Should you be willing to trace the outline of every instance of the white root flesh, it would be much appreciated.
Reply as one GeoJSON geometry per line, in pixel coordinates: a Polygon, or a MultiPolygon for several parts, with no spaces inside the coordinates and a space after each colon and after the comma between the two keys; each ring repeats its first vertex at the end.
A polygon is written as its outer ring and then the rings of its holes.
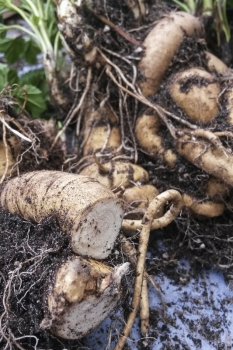
{"type": "Polygon", "coordinates": [[[48,296],[48,308],[51,315],[42,321],[41,327],[48,329],[54,334],[60,337],[68,339],[78,339],[90,332],[102,322],[117,305],[121,296],[121,279],[127,272],[129,267],[129,263],[125,263],[121,265],[117,266],[113,269],[106,265],[100,262],[92,260],[87,260],[80,257],[76,257],[69,260],[60,267],[57,271],[55,281],[48,296]]]}
{"type": "Polygon", "coordinates": [[[62,229],[70,234],[72,250],[76,253],[98,259],[104,259],[110,254],[117,236],[120,230],[123,214],[123,201],[119,199],[109,190],[94,179],[78,175],[65,173],[57,171],[39,171],[25,174],[10,180],[3,189],[0,196],[0,202],[2,207],[14,215],[18,215],[28,220],[39,223],[41,219],[50,215],[55,214],[62,229]]]}

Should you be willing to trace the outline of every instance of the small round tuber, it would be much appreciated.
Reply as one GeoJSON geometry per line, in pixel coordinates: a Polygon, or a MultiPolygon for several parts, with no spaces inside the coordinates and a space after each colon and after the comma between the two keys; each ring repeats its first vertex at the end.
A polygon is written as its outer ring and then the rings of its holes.
{"type": "Polygon", "coordinates": [[[216,81],[214,76],[202,69],[198,68],[192,68],[187,70],[180,73],[175,74],[172,78],[170,83],[168,87],[170,94],[172,98],[176,103],[186,114],[190,120],[204,124],[205,124],[213,120],[217,115],[219,110],[218,103],[218,97],[221,91],[219,83],[216,81]]]}

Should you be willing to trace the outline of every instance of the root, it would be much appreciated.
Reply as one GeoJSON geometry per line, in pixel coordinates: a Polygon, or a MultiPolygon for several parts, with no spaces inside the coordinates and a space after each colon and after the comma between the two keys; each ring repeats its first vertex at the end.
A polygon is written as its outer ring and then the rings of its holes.
{"type": "Polygon", "coordinates": [[[218,133],[214,133],[208,130],[202,129],[196,129],[198,130],[189,131],[183,130],[185,131],[178,131],[178,133],[176,133],[180,136],[184,136],[186,134],[190,136],[199,137],[207,140],[214,146],[219,149],[228,157],[228,153],[227,150],[222,144],[219,138],[221,136],[230,136],[230,134],[232,138],[232,134],[227,132],[228,133],[222,132],[218,133]]]}
{"type": "MultiPolygon", "coordinates": [[[[7,326],[7,318],[11,311],[9,305],[9,300],[13,291],[15,287],[15,282],[13,285],[13,281],[18,279],[21,280],[20,276],[21,272],[20,271],[24,265],[28,266],[28,262],[29,263],[33,262],[33,265],[29,265],[28,272],[29,273],[33,273],[32,266],[36,269],[41,262],[42,262],[46,255],[55,251],[52,249],[48,249],[42,253],[26,260],[23,262],[19,263],[15,270],[10,272],[10,277],[5,286],[4,289],[2,301],[4,310],[0,317],[0,334],[5,340],[7,344],[5,348],[6,350],[8,346],[11,350],[13,343],[18,349],[23,350],[27,350],[16,341],[26,337],[31,338],[36,338],[36,345],[38,341],[36,337],[32,335],[26,335],[22,337],[17,338],[16,339],[9,326],[7,326]],[[3,325],[4,318],[6,318],[6,324],[3,325]]],[[[28,290],[20,300],[18,300],[18,303],[21,303],[23,298],[24,298],[29,290],[28,290]]]]}
{"type": "Polygon", "coordinates": [[[102,15],[97,14],[97,13],[89,8],[89,12],[90,11],[100,20],[112,29],[114,30],[125,39],[135,45],[138,46],[142,47],[142,44],[128,34],[120,28],[113,23],[108,19],[102,15]]]}
{"type": "MultiPolygon", "coordinates": [[[[173,190],[169,190],[165,192],[164,192],[159,195],[153,200],[156,210],[159,211],[162,206],[168,201],[172,199],[174,200],[172,207],[166,212],[164,216],[156,219],[152,220],[151,226],[151,230],[153,230],[161,228],[166,226],[174,220],[180,212],[182,208],[183,204],[180,194],[177,191],[173,190]]],[[[138,229],[142,229],[143,225],[141,221],[139,220],[131,220],[125,219],[122,223],[122,229],[128,231],[136,230],[138,229]]],[[[156,215],[157,214],[155,210],[154,215],[156,215]]],[[[151,203],[149,206],[150,207],[151,203]]]]}
{"type": "Polygon", "coordinates": [[[138,257],[136,267],[136,275],[134,287],[134,292],[132,300],[132,310],[129,315],[126,324],[123,329],[116,345],[115,350],[122,350],[130,333],[136,317],[140,302],[141,296],[141,292],[143,280],[146,255],[149,238],[152,227],[152,223],[158,228],[164,227],[174,220],[179,213],[182,207],[182,200],[181,196],[178,191],[173,190],[169,190],[160,194],[150,203],[146,212],[140,225],[141,231],[139,238],[138,257]],[[157,213],[161,206],[166,204],[168,201],[172,201],[172,205],[162,218],[154,219],[154,217],[157,213]]]}
{"type": "Polygon", "coordinates": [[[141,333],[144,337],[148,337],[149,333],[150,326],[149,321],[149,301],[147,284],[147,280],[145,274],[143,279],[141,292],[140,309],[140,313],[141,329],[141,333]]]}
{"type": "Polygon", "coordinates": [[[87,77],[86,86],[80,99],[78,104],[72,111],[67,118],[65,123],[60,131],[59,131],[54,140],[50,150],[52,150],[60,137],[65,131],[73,118],[79,111],[80,110],[90,88],[91,81],[92,75],[92,68],[90,67],[88,68],[87,77]]]}
{"type": "Polygon", "coordinates": [[[140,90],[135,83],[131,83],[125,76],[119,67],[115,64],[99,49],[96,49],[107,64],[106,73],[117,86],[120,90],[124,91],[135,99],[147,106],[153,109],[158,115],[163,122],[167,127],[172,137],[176,140],[176,135],[175,131],[176,129],[172,123],[167,119],[166,115],[179,122],[180,124],[188,126],[189,128],[193,130],[197,129],[197,126],[186,121],[181,118],[174,115],[174,114],[167,111],[163,108],[156,104],[155,104],[143,96],[140,90]],[[113,67],[119,76],[122,80],[126,84],[127,88],[118,82],[116,78],[111,71],[111,67],[113,67]]]}
{"type": "MultiPolygon", "coordinates": [[[[23,134],[12,128],[10,126],[5,120],[3,117],[0,117],[0,120],[4,126],[8,128],[12,133],[19,137],[23,140],[30,142],[31,142],[33,141],[29,138],[23,135],[23,134]]],[[[1,110],[0,112],[2,112],[1,110]]]]}
{"type": "Polygon", "coordinates": [[[0,181],[0,184],[2,184],[5,179],[6,175],[8,171],[9,164],[8,151],[8,147],[6,139],[6,127],[4,123],[3,125],[3,140],[5,151],[5,156],[6,162],[5,169],[0,181]]]}
{"type": "MultiPolygon", "coordinates": [[[[137,251],[134,247],[132,243],[122,234],[120,234],[120,243],[121,241],[123,251],[127,256],[131,264],[134,268],[136,267],[137,259],[137,251]]],[[[164,320],[166,317],[166,305],[163,298],[161,291],[159,287],[154,281],[151,275],[149,275],[145,270],[144,272],[144,276],[153,287],[158,294],[160,299],[163,306],[164,313],[163,314],[164,320]]],[[[140,308],[146,308],[141,299],[140,306],[140,308]]],[[[148,309],[149,311],[149,307],[148,305],[148,309]]]]}
{"type": "Polygon", "coordinates": [[[93,157],[95,161],[96,165],[97,164],[99,171],[100,172],[107,175],[108,173],[109,175],[110,169],[109,171],[108,167],[104,166],[105,165],[101,163],[97,157],[96,153],[94,153],[93,157]]]}

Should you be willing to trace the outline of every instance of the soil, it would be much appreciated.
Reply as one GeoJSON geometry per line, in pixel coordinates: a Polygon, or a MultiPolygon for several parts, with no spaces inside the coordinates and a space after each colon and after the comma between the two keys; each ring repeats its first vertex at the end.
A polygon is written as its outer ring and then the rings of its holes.
{"type": "MultiPolygon", "coordinates": [[[[83,346],[82,340],[69,341],[55,337],[39,326],[47,312],[46,297],[56,271],[61,264],[73,254],[70,248],[69,237],[61,231],[56,220],[56,213],[38,224],[33,224],[14,216],[0,209],[1,232],[0,249],[0,283],[3,287],[0,291],[0,305],[2,337],[0,350],[6,349],[7,338],[13,333],[17,343],[27,350],[33,349],[35,345],[42,349],[77,349],[83,346]]],[[[211,219],[193,215],[190,211],[184,210],[178,218],[161,232],[152,233],[148,250],[151,258],[147,258],[147,272],[153,274],[165,273],[179,288],[199,275],[204,268],[215,268],[223,271],[227,283],[233,283],[233,265],[231,231],[233,224],[233,214],[229,208],[222,216],[211,219]],[[181,269],[179,274],[173,273],[177,268],[179,259],[187,258],[190,264],[189,276],[181,269]],[[158,250],[158,238],[163,246],[164,250],[158,250]],[[158,258],[155,265],[154,255],[158,258]]],[[[209,178],[208,174],[199,169],[177,154],[177,163],[173,169],[167,167],[163,159],[156,159],[143,152],[135,140],[132,130],[135,126],[136,118],[145,112],[145,106],[128,97],[123,107],[119,105],[120,91],[102,70],[93,67],[92,87],[90,93],[93,103],[93,109],[97,108],[102,100],[109,94],[108,102],[116,112],[123,134],[124,142],[123,146],[124,154],[134,162],[136,158],[135,143],[138,156],[138,164],[144,167],[149,173],[151,182],[161,191],[172,188],[195,196],[200,199],[204,198],[202,189],[209,178]]],[[[150,2],[151,10],[145,21],[136,23],[125,2],[118,2],[111,0],[104,9],[101,1],[95,1],[94,14],[86,6],[81,14],[87,24],[83,28],[96,45],[119,67],[128,79],[132,79],[132,65],[125,63],[122,57],[133,57],[132,61],[135,66],[142,55],[131,39],[127,40],[120,34],[112,29],[104,31],[105,25],[98,16],[104,16],[141,43],[155,22],[170,11],[170,7],[150,2]]],[[[207,46],[221,58],[226,47],[228,55],[225,61],[233,67],[233,45],[222,40],[222,45],[216,48],[216,37],[208,29],[207,34],[207,44],[200,40],[186,37],[165,75],[159,91],[151,100],[185,120],[188,118],[172,101],[166,86],[172,74],[191,67],[197,66],[207,69],[207,64],[204,52],[207,46]]],[[[42,138],[38,148],[43,156],[41,161],[35,164],[28,152],[19,165],[19,172],[43,169],[61,170],[63,159],[63,152],[58,148],[50,152],[51,142],[42,138]]],[[[157,338],[160,336],[161,341],[169,339],[165,322],[160,330],[159,323],[162,313],[151,309],[151,337],[157,338]]],[[[217,131],[233,128],[225,120],[228,112],[223,107],[214,122],[204,127],[217,131]]],[[[126,318],[130,308],[133,274],[124,282],[125,298],[123,305],[123,313],[126,318]]],[[[160,130],[165,149],[175,149],[173,140],[164,123],[160,130]]],[[[78,51],[73,41],[66,40],[76,54],[76,64],[81,66],[81,77],[86,67],[82,67],[83,59],[82,52],[78,51]]],[[[215,334],[209,330],[209,319],[203,319],[203,334],[211,339],[215,334]]],[[[40,135],[40,128],[21,119],[23,128],[30,128],[35,135],[40,135]]],[[[114,253],[107,262],[112,266],[127,258],[114,253]]],[[[82,159],[81,138],[76,140],[77,162],[82,159]]],[[[187,345],[176,339],[178,347],[166,346],[163,349],[188,349],[187,345]]],[[[138,344],[138,349],[153,349],[151,342],[146,345],[141,340],[138,344]]],[[[7,108],[10,117],[19,118],[9,104],[7,108]]],[[[85,77],[80,82],[80,97],[85,87],[85,77]]],[[[188,321],[189,327],[195,334],[195,325],[188,321]]],[[[68,132],[71,137],[74,133],[72,123],[68,132]]],[[[115,251],[121,251],[120,245],[116,243],[115,251]]],[[[181,126],[178,122],[172,121],[175,127],[181,126]]],[[[220,327],[216,318],[215,330],[220,327]]],[[[233,38],[233,22],[229,22],[231,26],[233,38]]],[[[232,198],[232,190],[229,190],[229,198],[232,198]]],[[[172,319],[166,319],[167,323],[173,323],[172,319]]],[[[201,345],[194,339],[197,348],[201,345]]],[[[70,162],[70,169],[76,167],[70,162]]],[[[17,349],[16,342],[11,349],[17,349]]],[[[228,143],[228,147],[233,147],[232,142],[228,143]]],[[[219,101],[224,107],[224,99],[219,101]]],[[[185,87],[188,91],[190,81],[185,87]]],[[[69,148],[74,152],[73,145],[69,148]]],[[[138,243],[136,237],[134,244],[138,243]]],[[[20,153],[24,153],[23,147],[20,153]]]]}
{"type": "MultiPolygon", "coordinates": [[[[4,113],[6,120],[11,128],[26,135],[32,140],[32,144],[22,138],[20,138],[16,145],[11,145],[9,140],[14,134],[11,130],[7,129],[6,132],[6,140],[9,147],[16,162],[12,172],[15,173],[21,173],[36,170],[62,170],[65,157],[65,149],[62,142],[60,140],[51,150],[52,142],[57,132],[54,121],[49,122],[42,120],[32,120],[30,116],[25,112],[17,111],[13,106],[14,103],[9,96],[0,95],[0,110],[4,113]]],[[[0,139],[3,139],[3,132],[1,128],[0,133],[0,139]]]]}

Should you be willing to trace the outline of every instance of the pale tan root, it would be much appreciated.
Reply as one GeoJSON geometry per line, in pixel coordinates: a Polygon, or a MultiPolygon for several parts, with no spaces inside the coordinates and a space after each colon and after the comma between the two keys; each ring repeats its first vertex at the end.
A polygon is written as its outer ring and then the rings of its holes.
{"type": "MultiPolygon", "coordinates": [[[[143,336],[147,336],[149,332],[150,325],[149,324],[149,309],[148,292],[146,279],[153,279],[144,270],[144,277],[143,281],[142,288],[140,303],[140,312],[141,328],[141,332],[143,336]]],[[[130,262],[133,267],[136,268],[137,260],[137,252],[133,245],[123,236],[125,235],[120,234],[120,240],[122,247],[123,252],[127,255],[130,262]]]]}
{"type": "Polygon", "coordinates": [[[203,35],[203,30],[201,22],[193,16],[184,12],[173,12],[158,22],[158,23],[150,32],[142,44],[145,48],[145,53],[138,66],[138,70],[142,74],[144,79],[139,83],[143,96],[149,96],[155,94],[160,85],[162,79],[170,63],[183,40],[185,35],[195,35],[199,37],[203,35]]]}
{"type": "Polygon", "coordinates": [[[176,74],[172,77],[168,86],[170,94],[172,98],[176,103],[186,114],[191,121],[197,122],[199,121],[203,124],[207,123],[214,119],[218,114],[219,110],[218,101],[218,97],[221,91],[220,85],[216,80],[215,76],[200,68],[192,68],[176,74]],[[183,91],[182,88],[184,84],[187,84],[187,81],[190,81],[189,91],[183,91]],[[201,84],[204,78],[205,85],[201,84]],[[198,80],[200,83],[196,84],[198,80]]]}
{"type": "Polygon", "coordinates": [[[98,259],[104,259],[111,253],[115,240],[119,233],[120,228],[124,211],[122,200],[117,198],[111,191],[101,184],[95,179],[78,175],[55,171],[38,171],[24,174],[7,182],[0,195],[0,202],[2,207],[14,215],[18,215],[29,221],[39,222],[45,217],[55,214],[62,230],[70,235],[72,249],[75,253],[92,257],[98,259]]]}
{"type": "Polygon", "coordinates": [[[144,151],[153,158],[161,157],[165,161],[169,167],[173,168],[175,165],[177,157],[175,153],[170,149],[164,149],[162,137],[158,134],[161,124],[159,116],[155,114],[145,114],[138,118],[136,122],[135,132],[137,141],[142,149],[144,151]]]}
{"type": "Polygon", "coordinates": [[[227,99],[227,109],[229,113],[228,114],[227,118],[227,122],[232,125],[233,125],[233,90],[232,88],[228,90],[227,90],[224,95],[227,99]]]}
{"type": "Polygon", "coordinates": [[[155,186],[148,184],[147,185],[137,186],[132,187],[125,190],[123,195],[122,198],[125,202],[131,205],[133,205],[135,201],[137,205],[137,208],[147,208],[150,201],[152,201],[159,193],[158,189],[155,186]]]}
{"type": "Polygon", "coordinates": [[[186,194],[183,194],[182,198],[183,198],[184,205],[185,207],[190,209],[191,211],[192,212],[198,215],[202,215],[210,218],[222,215],[225,209],[225,207],[224,203],[217,203],[211,200],[199,200],[186,194]]]}
{"type": "Polygon", "coordinates": [[[228,69],[228,68],[223,61],[222,61],[210,52],[205,52],[206,56],[207,60],[208,60],[207,65],[210,71],[217,72],[221,74],[224,74],[228,69]]]}
{"type": "MultiPolygon", "coordinates": [[[[177,201],[177,206],[173,207],[170,208],[162,217],[152,220],[151,226],[151,230],[153,230],[164,227],[168,225],[168,223],[172,222],[177,215],[178,209],[179,211],[182,209],[183,203],[180,194],[179,195],[180,201],[177,201]]],[[[171,193],[174,192],[180,193],[174,190],[170,190],[165,192],[164,192],[159,195],[154,199],[153,203],[157,202],[154,206],[153,218],[158,216],[158,214],[163,206],[166,204],[165,196],[167,196],[167,192],[171,193]]],[[[141,220],[132,220],[124,219],[122,222],[122,230],[130,231],[133,230],[140,230],[144,227],[141,220]]],[[[169,196],[167,200],[168,202],[169,200],[169,196]]],[[[149,206],[150,206],[152,202],[151,202],[149,206]]]]}
{"type": "MultiPolygon", "coordinates": [[[[141,321],[141,333],[145,336],[149,331],[150,326],[149,323],[149,310],[148,293],[147,286],[144,285],[147,283],[144,283],[142,294],[142,297],[140,301],[140,310],[144,310],[143,314],[139,316],[143,318],[143,325],[141,321]]],[[[136,268],[137,260],[137,251],[134,247],[132,243],[122,234],[119,236],[123,252],[126,254],[131,264],[134,268],[136,268]]],[[[163,297],[160,288],[156,284],[151,276],[145,271],[144,272],[144,276],[151,284],[159,295],[161,301],[163,306],[164,314],[164,319],[166,316],[166,305],[163,299],[163,297]]]]}
{"type": "Polygon", "coordinates": [[[68,115],[64,124],[62,128],[58,133],[55,138],[51,147],[52,150],[53,148],[67,128],[71,121],[74,117],[80,110],[84,102],[90,87],[92,76],[92,69],[90,66],[88,69],[87,75],[87,79],[86,86],[81,97],[77,106],[74,107],[76,108],[71,109],[71,111],[68,115]]]}
{"type": "Polygon", "coordinates": [[[227,184],[220,180],[214,177],[210,177],[210,178],[207,182],[204,187],[204,190],[207,196],[212,198],[216,196],[219,198],[223,199],[227,197],[229,193],[230,189],[230,188],[227,184]]]}
{"type": "MultiPolygon", "coordinates": [[[[153,185],[147,184],[148,185],[136,186],[126,188],[121,198],[128,204],[125,211],[124,219],[137,220],[141,220],[150,202],[157,196],[158,196],[159,192],[153,185]]],[[[164,214],[165,208],[161,207],[157,214],[156,218],[162,217],[164,214]]],[[[136,231],[125,231],[125,235],[128,237],[135,235],[136,231]]]]}
{"type": "Polygon", "coordinates": [[[132,11],[135,19],[139,19],[140,17],[144,17],[146,13],[146,7],[144,1],[145,0],[125,0],[128,6],[132,11]]]}
{"type": "Polygon", "coordinates": [[[97,110],[93,111],[92,108],[88,108],[89,103],[92,104],[88,100],[86,111],[84,117],[84,123],[82,133],[82,139],[83,139],[81,147],[83,148],[83,154],[84,156],[98,152],[102,153],[112,151],[110,152],[115,152],[120,149],[121,143],[121,138],[120,129],[117,124],[117,117],[111,108],[106,104],[101,102],[100,106],[97,110]]]}
{"type": "Polygon", "coordinates": [[[143,278],[141,293],[140,308],[140,313],[141,329],[141,333],[143,336],[144,337],[148,337],[150,328],[149,317],[149,300],[148,293],[147,280],[145,275],[143,278]]]}
{"type": "Polygon", "coordinates": [[[209,142],[202,140],[203,141],[193,139],[192,137],[185,136],[180,138],[177,142],[176,147],[177,151],[182,155],[190,162],[199,168],[221,180],[233,187],[233,155],[226,150],[215,146],[209,142]]]}
{"type": "Polygon", "coordinates": [[[143,282],[144,270],[147,247],[151,229],[152,223],[154,223],[154,227],[161,228],[166,226],[176,218],[180,211],[183,205],[181,196],[178,191],[174,190],[169,190],[164,192],[159,195],[150,203],[141,223],[140,228],[142,228],[139,238],[138,254],[138,258],[136,268],[136,275],[134,287],[134,292],[132,302],[132,310],[129,315],[125,326],[122,331],[115,348],[115,350],[122,350],[127,339],[130,333],[135,320],[138,309],[140,303],[142,282],[143,282]],[[158,211],[161,206],[166,204],[169,201],[173,202],[170,208],[165,214],[162,218],[157,219],[153,220],[158,211]]]}
{"type": "Polygon", "coordinates": [[[79,174],[82,175],[92,177],[98,180],[102,184],[106,186],[107,188],[111,189],[116,188],[121,186],[126,187],[132,186],[136,182],[143,183],[149,181],[149,176],[147,172],[141,167],[137,165],[128,162],[118,161],[111,161],[100,165],[99,163],[94,163],[85,167],[85,168],[81,170],[79,174]]]}
{"type": "Polygon", "coordinates": [[[2,184],[5,178],[8,171],[9,163],[9,159],[8,155],[9,151],[8,152],[8,147],[6,139],[6,127],[3,123],[3,143],[5,151],[4,154],[5,152],[5,168],[0,181],[0,184],[2,184]]]}
{"type": "MultiPolygon", "coordinates": [[[[143,95],[139,89],[135,87],[135,85],[128,80],[126,78],[123,73],[118,66],[113,63],[99,48],[98,50],[99,54],[108,65],[106,65],[106,73],[117,86],[123,91],[132,96],[139,101],[147,106],[151,108],[157,113],[159,117],[164,123],[168,129],[172,137],[176,140],[175,128],[169,120],[168,122],[167,116],[168,116],[177,121],[181,124],[186,126],[193,130],[197,129],[197,126],[171,113],[164,109],[160,106],[153,103],[143,95]],[[114,75],[111,71],[111,67],[113,67],[120,78],[126,83],[127,88],[117,81],[116,77],[114,75]]],[[[173,154],[168,154],[168,161],[173,158],[173,154]]]]}

